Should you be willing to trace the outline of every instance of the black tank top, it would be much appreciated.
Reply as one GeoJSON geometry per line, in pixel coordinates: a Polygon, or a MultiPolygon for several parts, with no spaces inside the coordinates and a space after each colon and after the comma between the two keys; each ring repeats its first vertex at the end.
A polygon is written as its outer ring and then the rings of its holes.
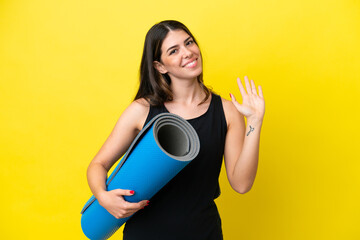
{"type": "MultiPolygon", "coordinates": [[[[223,239],[221,221],[214,199],[220,195],[220,190],[218,180],[221,168],[224,150],[227,126],[220,96],[213,93],[208,110],[202,116],[187,120],[195,128],[200,140],[200,151],[197,157],[193,160],[156,194],[150,200],[149,205],[135,213],[126,223],[123,232],[123,240],[218,240],[223,239]]],[[[144,125],[155,116],[160,113],[168,112],[164,105],[157,107],[151,107],[144,125]]]]}

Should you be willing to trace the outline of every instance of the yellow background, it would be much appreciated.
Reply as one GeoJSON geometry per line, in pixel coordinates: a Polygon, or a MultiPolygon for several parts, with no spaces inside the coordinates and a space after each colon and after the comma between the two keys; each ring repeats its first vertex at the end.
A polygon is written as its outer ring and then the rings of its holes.
{"type": "MultiPolygon", "coordinates": [[[[1,215],[0,225],[1,239],[86,239],[80,228],[80,210],[91,195],[86,179],[86,168],[105,140],[122,112],[134,97],[138,84],[138,71],[146,32],[154,24],[167,18],[182,21],[197,38],[204,58],[204,79],[206,84],[229,100],[229,92],[242,99],[236,84],[236,76],[243,80],[245,75],[263,87],[266,110],[261,136],[259,169],[255,183],[251,191],[243,195],[234,192],[227,181],[224,168],[220,177],[222,195],[216,201],[222,218],[224,239],[268,240],[323,239],[360,239],[359,114],[360,74],[360,0],[331,1],[327,0],[267,1],[224,0],[220,1],[93,1],[67,0],[47,1],[43,0],[21,1],[1,0],[0,5],[0,129],[1,165],[0,169],[1,215]]],[[[121,239],[121,229],[110,239],[121,239]]]]}

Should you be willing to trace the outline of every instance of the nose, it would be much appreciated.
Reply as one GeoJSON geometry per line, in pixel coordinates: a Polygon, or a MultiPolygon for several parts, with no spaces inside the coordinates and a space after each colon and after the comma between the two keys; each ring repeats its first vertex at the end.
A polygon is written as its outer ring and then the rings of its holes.
{"type": "Polygon", "coordinates": [[[192,56],[192,51],[191,51],[187,48],[185,46],[183,53],[183,57],[186,58],[191,58],[192,56]]]}

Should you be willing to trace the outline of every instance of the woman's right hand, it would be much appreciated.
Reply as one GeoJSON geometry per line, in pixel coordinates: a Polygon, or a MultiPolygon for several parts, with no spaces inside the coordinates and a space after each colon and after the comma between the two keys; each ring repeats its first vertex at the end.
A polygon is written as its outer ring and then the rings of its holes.
{"type": "Polygon", "coordinates": [[[128,202],[124,200],[123,196],[131,196],[135,193],[133,191],[120,189],[114,189],[116,190],[106,191],[102,192],[98,197],[99,204],[103,207],[111,214],[117,219],[121,218],[125,218],[130,216],[134,214],[134,213],[148,205],[149,201],[145,200],[135,203],[128,202]]]}

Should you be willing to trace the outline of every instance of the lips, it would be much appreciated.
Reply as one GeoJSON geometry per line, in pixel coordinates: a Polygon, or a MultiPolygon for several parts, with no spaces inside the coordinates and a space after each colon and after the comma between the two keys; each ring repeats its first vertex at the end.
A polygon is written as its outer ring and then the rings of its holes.
{"type": "Polygon", "coordinates": [[[185,67],[187,66],[185,65],[188,65],[190,63],[194,62],[194,60],[196,65],[197,58],[193,58],[195,59],[192,59],[185,63],[186,64],[182,66],[185,67]]]}

